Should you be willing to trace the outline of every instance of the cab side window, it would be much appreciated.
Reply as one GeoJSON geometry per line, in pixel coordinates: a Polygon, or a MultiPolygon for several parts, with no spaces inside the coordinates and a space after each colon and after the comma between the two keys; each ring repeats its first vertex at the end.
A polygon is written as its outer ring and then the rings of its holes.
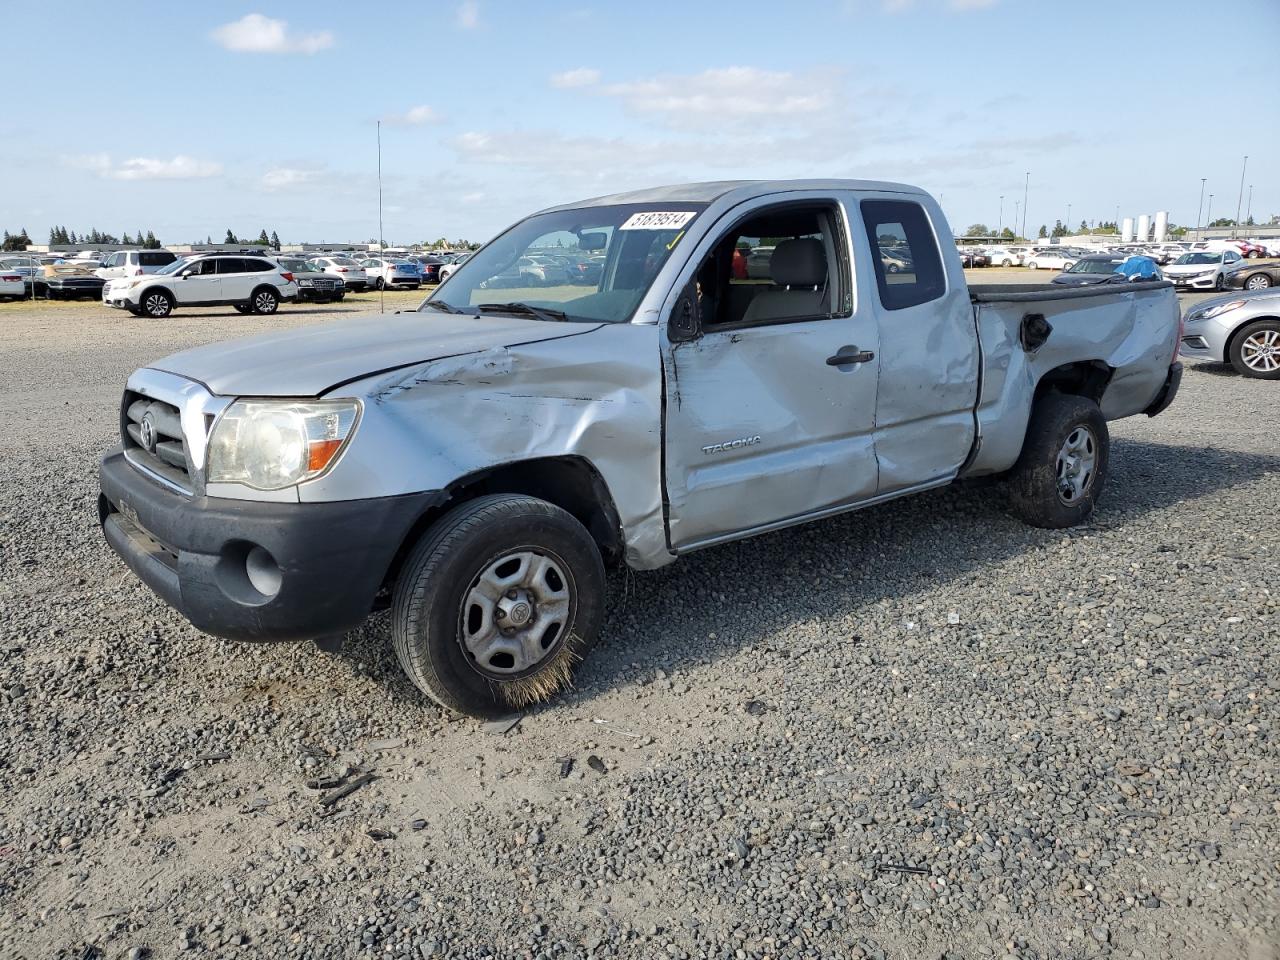
{"type": "Polygon", "coordinates": [[[829,318],[847,307],[843,291],[848,289],[848,262],[834,209],[826,204],[788,204],[756,213],[730,227],[700,266],[696,278],[702,328],[708,330],[829,318]]]}
{"type": "Polygon", "coordinates": [[[875,252],[874,265],[881,304],[887,310],[903,309],[932,301],[942,296],[946,288],[944,269],[934,233],[924,210],[918,203],[907,201],[864,200],[860,205],[870,249],[875,252]]]}

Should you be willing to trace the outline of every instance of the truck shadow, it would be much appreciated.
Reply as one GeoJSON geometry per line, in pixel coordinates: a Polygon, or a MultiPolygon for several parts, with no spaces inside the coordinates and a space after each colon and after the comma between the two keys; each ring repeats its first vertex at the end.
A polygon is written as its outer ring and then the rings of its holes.
{"type": "MultiPolygon", "coordinates": [[[[1149,520],[1152,513],[1280,472],[1280,457],[1123,439],[1114,440],[1109,477],[1102,502],[1089,524],[1067,530],[1043,530],[1025,525],[1007,512],[1003,487],[993,483],[960,484],[864,510],[695,553],[660,571],[634,574],[618,571],[609,578],[610,597],[600,644],[579,668],[570,699],[581,703],[631,680],[639,669],[646,674],[684,662],[711,660],[770,638],[791,624],[819,621],[831,624],[881,601],[909,596],[1078,536],[1129,527],[1142,531],[1175,561],[1180,541],[1149,520]]],[[[425,701],[398,669],[388,643],[389,623],[383,614],[347,640],[347,655],[365,661],[368,672],[381,675],[393,696],[425,701]]]]}

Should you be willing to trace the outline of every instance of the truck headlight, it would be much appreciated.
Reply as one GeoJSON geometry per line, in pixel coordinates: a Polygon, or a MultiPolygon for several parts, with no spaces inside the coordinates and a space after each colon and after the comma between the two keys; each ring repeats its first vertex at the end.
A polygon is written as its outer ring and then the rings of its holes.
{"type": "Polygon", "coordinates": [[[333,465],[353,432],[360,412],[360,405],[356,400],[324,401],[240,400],[228,407],[215,424],[209,441],[207,481],[241,483],[260,490],[282,489],[319,476],[333,465]]]}

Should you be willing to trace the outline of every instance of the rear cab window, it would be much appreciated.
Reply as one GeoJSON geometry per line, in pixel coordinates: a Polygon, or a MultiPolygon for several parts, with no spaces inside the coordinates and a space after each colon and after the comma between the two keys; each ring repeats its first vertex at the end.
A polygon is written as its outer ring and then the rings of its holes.
{"type": "Polygon", "coordinates": [[[934,232],[925,210],[919,203],[911,201],[866,199],[859,204],[873,261],[881,305],[887,310],[905,309],[935,300],[943,296],[946,290],[945,270],[934,232]]]}

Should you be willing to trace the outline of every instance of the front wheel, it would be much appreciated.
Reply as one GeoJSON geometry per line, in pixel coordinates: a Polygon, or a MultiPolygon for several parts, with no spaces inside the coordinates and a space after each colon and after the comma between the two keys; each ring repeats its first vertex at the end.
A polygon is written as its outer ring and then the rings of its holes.
{"type": "Polygon", "coordinates": [[[170,315],[174,305],[173,298],[166,292],[162,290],[154,290],[144,294],[141,305],[143,311],[147,316],[158,319],[164,318],[170,315]]]}
{"type": "Polygon", "coordinates": [[[1039,268],[1037,263],[1034,261],[1030,261],[1027,266],[1031,269],[1036,270],[1039,268]]]}
{"type": "Polygon", "coordinates": [[[1220,273],[1215,277],[1214,284],[1214,290],[1219,292],[1225,290],[1225,283],[1223,275],[1220,273]]]}
{"type": "Polygon", "coordinates": [[[1025,522],[1035,526],[1053,529],[1075,526],[1085,521],[1092,513],[1105,481],[1109,457],[1109,435],[1105,419],[1096,403],[1084,397],[1050,393],[1040,399],[1033,410],[1022,452],[1010,475],[1010,501],[1013,512],[1025,522]]]}
{"type": "Polygon", "coordinates": [[[1245,290],[1260,290],[1269,288],[1273,285],[1268,274],[1259,273],[1248,277],[1244,284],[1245,290]]]}
{"type": "Polygon", "coordinates": [[[384,280],[380,277],[375,279],[374,284],[374,289],[380,291],[384,288],[384,280]]]}
{"type": "Polygon", "coordinates": [[[420,690],[448,709],[476,716],[496,716],[548,699],[570,683],[573,668],[595,642],[603,617],[604,571],[600,553],[586,529],[571,514],[545,501],[521,495],[492,495],[461,504],[430,528],[412,551],[395,586],[392,613],[393,644],[403,669],[420,690]]]}
{"type": "Polygon", "coordinates": [[[1234,338],[1229,353],[1229,360],[1236,371],[1245,377],[1269,380],[1280,380],[1280,320],[1265,319],[1246,325],[1234,338]]]}

